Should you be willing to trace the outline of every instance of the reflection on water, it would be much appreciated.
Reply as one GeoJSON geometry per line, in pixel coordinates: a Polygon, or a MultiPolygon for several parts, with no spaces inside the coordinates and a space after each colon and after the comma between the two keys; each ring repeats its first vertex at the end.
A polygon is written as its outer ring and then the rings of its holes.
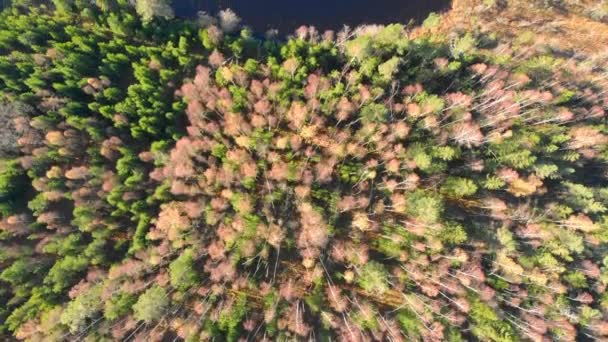
{"type": "Polygon", "coordinates": [[[450,0],[309,0],[303,1],[286,0],[172,0],[176,16],[194,18],[199,10],[214,14],[220,9],[231,8],[243,19],[244,23],[260,33],[272,28],[277,29],[283,34],[291,32],[302,24],[313,25],[320,30],[341,28],[343,25],[356,26],[363,24],[385,24],[398,22],[406,23],[412,20],[420,21],[427,17],[430,12],[436,12],[446,9],[450,4],[450,0]]]}

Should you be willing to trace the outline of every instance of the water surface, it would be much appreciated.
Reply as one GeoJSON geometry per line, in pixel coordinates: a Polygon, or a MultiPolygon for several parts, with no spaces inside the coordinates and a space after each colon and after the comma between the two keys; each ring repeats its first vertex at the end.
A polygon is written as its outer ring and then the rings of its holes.
{"type": "Polygon", "coordinates": [[[346,25],[353,27],[363,24],[373,24],[408,23],[411,19],[419,23],[432,12],[437,12],[447,9],[450,5],[450,0],[305,0],[173,0],[174,13],[179,17],[195,18],[198,11],[203,11],[214,14],[221,9],[229,8],[233,10],[242,18],[244,23],[258,32],[264,32],[269,29],[278,29],[281,34],[289,34],[302,24],[313,25],[320,31],[328,29],[339,29],[346,25]]]}

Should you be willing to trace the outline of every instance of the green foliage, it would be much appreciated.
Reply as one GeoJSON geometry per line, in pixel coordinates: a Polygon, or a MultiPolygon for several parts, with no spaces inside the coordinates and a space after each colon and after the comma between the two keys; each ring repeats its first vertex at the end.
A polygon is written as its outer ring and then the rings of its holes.
{"type": "Polygon", "coordinates": [[[446,339],[447,341],[452,342],[463,342],[466,340],[462,337],[462,333],[456,329],[452,328],[448,328],[448,330],[446,334],[445,333],[446,339]]]}
{"type": "Polygon", "coordinates": [[[486,179],[483,182],[483,187],[489,190],[496,190],[501,188],[505,186],[506,183],[501,179],[498,177],[492,175],[488,175],[486,179]]]}
{"type": "Polygon", "coordinates": [[[504,320],[497,316],[493,309],[478,299],[473,299],[471,307],[470,316],[474,324],[472,330],[473,334],[478,338],[482,340],[501,342],[518,341],[512,327],[504,320]]]}
{"type": "Polygon", "coordinates": [[[4,268],[0,274],[0,279],[15,286],[21,285],[26,283],[33,276],[44,269],[41,264],[30,258],[24,258],[15,261],[8,267],[4,268]]]}
{"type": "Polygon", "coordinates": [[[349,40],[346,44],[346,53],[348,57],[352,58],[360,63],[363,70],[369,70],[363,74],[370,76],[370,72],[375,71],[376,67],[380,64],[379,56],[384,54],[388,51],[395,51],[400,54],[404,53],[406,48],[409,44],[403,25],[393,24],[387,26],[372,34],[363,34],[352,40],[349,40]]]}
{"type": "Polygon", "coordinates": [[[402,309],[396,317],[403,331],[407,332],[407,335],[411,338],[418,338],[420,335],[421,324],[418,318],[415,313],[407,309],[402,309]]]}
{"type": "Polygon", "coordinates": [[[445,227],[441,230],[439,234],[439,238],[445,243],[451,245],[457,245],[463,243],[467,241],[467,234],[463,226],[455,223],[450,223],[445,225],[445,227]]]}
{"type": "Polygon", "coordinates": [[[384,229],[385,234],[379,238],[373,243],[378,252],[380,252],[389,257],[396,258],[400,257],[403,251],[408,249],[411,245],[412,236],[405,231],[402,227],[395,227],[385,226],[384,229]],[[394,238],[395,235],[399,238],[394,238]]]}
{"type": "Polygon", "coordinates": [[[50,253],[59,255],[64,256],[77,254],[81,252],[83,248],[82,243],[83,235],[79,233],[73,233],[66,236],[57,236],[52,239],[49,243],[44,246],[43,251],[46,253],[50,253]]]}
{"type": "Polygon", "coordinates": [[[20,200],[24,194],[23,190],[27,187],[25,171],[20,166],[18,160],[8,160],[6,161],[0,161],[0,214],[7,216],[14,212],[13,208],[20,200]]]}
{"type": "Polygon", "coordinates": [[[136,7],[137,13],[141,16],[143,21],[147,23],[156,17],[161,17],[167,19],[173,18],[174,14],[172,9],[168,0],[136,0],[136,7]]]}
{"type": "Polygon", "coordinates": [[[548,178],[552,179],[557,177],[559,176],[555,174],[560,170],[558,166],[554,164],[539,164],[534,167],[536,175],[542,179],[548,178]]]}
{"type": "Polygon", "coordinates": [[[564,280],[568,283],[574,288],[587,288],[588,286],[585,275],[582,272],[578,271],[573,271],[568,273],[564,276],[564,280]]]}
{"type": "Polygon", "coordinates": [[[353,320],[360,329],[364,329],[374,331],[378,331],[380,324],[376,315],[376,312],[371,312],[367,310],[365,311],[358,311],[353,314],[353,320]]]}
{"type": "Polygon", "coordinates": [[[60,259],[52,266],[44,280],[44,283],[52,286],[52,291],[58,293],[75,283],[79,274],[86,270],[89,265],[89,260],[82,256],[74,256],[68,255],[61,259],[60,259]]]}
{"type": "Polygon", "coordinates": [[[316,286],[313,292],[309,295],[304,298],[305,301],[308,307],[311,311],[315,313],[319,313],[323,307],[323,304],[324,296],[320,286],[316,286]]]}
{"type": "Polygon", "coordinates": [[[105,318],[111,321],[115,320],[123,316],[131,311],[131,307],[136,303],[137,297],[134,295],[126,293],[118,293],[110,298],[110,299],[104,302],[103,314],[105,318]]]}
{"type": "Polygon", "coordinates": [[[393,79],[394,75],[398,72],[399,68],[400,60],[398,57],[392,57],[392,58],[378,66],[378,72],[382,79],[386,81],[393,79]]]}
{"type": "Polygon", "coordinates": [[[468,59],[475,51],[477,43],[475,39],[471,33],[467,33],[461,37],[456,39],[453,43],[452,48],[452,55],[456,58],[463,58],[468,59]]]}
{"type": "Polygon", "coordinates": [[[407,195],[406,213],[410,216],[426,223],[435,223],[440,219],[443,209],[443,203],[440,196],[432,192],[421,190],[415,190],[407,195]]]}
{"type": "Polygon", "coordinates": [[[149,323],[155,322],[161,318],[169,307],[170,302],[169,301],[168,295],[164,289],[157,285],[153,285],[153,286],[140,295],[133,307],[134,317],[139,320],[149,323]]]}
{"type": "Polygon", "coordinates": [[[569,182],[564,182],[568,196],[566,198],[567,202],[575,209],[582,211],[585,213],[603,213],[607,210],[605,205],[600,201],[596,201],[593,190],[583,185],[569,182]]]}
{"type": "Polygon", "coordinates": [[[451,197],[460,198],[469,196],[474,195],[477,191],[477,185],[471,180],[466,178],[458,177],[449,177],[442,186],[442,192],[451,197]]]}
{"type": "Polygon", "coordinates": [[[70,302],[62,313],[60,319],[61,323],[68,326],[70,332],[75,333],[85,328],[88,320],[93,318],[102,309],[103,303],[100,299],[102,287],[100,286],[94,286],[94,287],[79,295],[72,301],[70,302]]]}
{"type": "Polygon", "coordinates": [[[221,331],[223,331],[227,334],[225,336],[227,341],[236,341],[239,335],[239,326],[242,320],[247,312],[247,297],[243,295],[239,295],[236,299],[234,306],[229,310],[221,313],[218,321],[218,325],[221,331]]]}
{"type": "Polygon", "coordinates": [[[559,64],[559,60],[554,57],[550,55],[541,55],[527,60],[521,68],[521,71],[526,73],[530,75],[539,81],[547,79],[551,74],[553,69],[559,64]]]}
{"type": "Polygon", "coordinates": [[[355,184],[361,179],[362,165],[354,164],[342,164],[339,169],[340,178],[343,182],[355,184]]]}
{"type": "Polygon", "coordinates": [[[49,202],[44,196],[44,194],[40,193],[30,201],[29,201],[27,205],[34,215],[39,215],[41,214],[48,208],[49,202]]]}
{"type": "Polygon", "coordinates": [[[361,108],[361,118],[367,122],[384,122],[388,113],[387,108],[383,105],[375,103],[371,103],[361,108]]]}
{"type": "Polygon", "coordinates": [[[420,95],[419,94],[418,99],[421,107],[426,109],[427,114],[440,114],[444,110],[445,106],[445,101],[437,95],[424,93],[420,95]]]}
{"type": "Polygon", "coordinates": [[[358,276],[356,279],[357,283],[362,289],[368,293],[375,295],[381,295],[389,290],[389,283],[388,274],[386,270],[383,265],[377,262],[369,262],[362,266],[358,271],[358,276]]]}
{"type": "Polygon", "coordinates": [[[571,231],[567,229],[557,229],[556,227],[555,232],[556,238],[547,242],[545,245],[548,250],[555,255],[563,258],[567,260],[573,260],[571,253],[580,253],[584,251],[584,242],[582,237],[571,231]]]}
{"type": "Polygon", "coordinates": [[[198,282],[198,275],[195,270],[194,261],[194,255],[193,250],[189,249],[182,252],[181,255],[172,262],[169,267],[170,273],[171,284],[176,288],[183,290],[189,289],[191,287],[195,286],[198,282]]]}
{"type": "Polygon", "coordinates": [[[451,161],[456,159],[460,157],[461,153],[461,152],[457,147],[451,146],[434,146],[431,153],[433,158],[437,158],[444,161],[451,161]]]}
{"type": "Polygon", "coordinates": [[[441,16],[438,14],[433,12],[429,14],[429,15],[424,21],[422,25],[424,27],[428,29],[430,29],[438,27],[441,23],[441,16]]]}
{"type": "Polygon", "coordinates": [[[601,311],[592,308],[586,305],[584,305],[581,309],[579,315],[579,323],[586,326],[590,324],[592,320],[596,320],[601,318],[601,311]]]}

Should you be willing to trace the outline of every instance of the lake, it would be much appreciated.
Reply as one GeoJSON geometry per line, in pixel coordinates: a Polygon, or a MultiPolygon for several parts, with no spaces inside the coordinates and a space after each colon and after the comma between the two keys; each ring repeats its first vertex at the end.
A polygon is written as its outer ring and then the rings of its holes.
{"type": "Polygon", "coordinates": [[[242,18],[245,25],[252,27],[254,31],[261,33],[271,29],[277,29],[282,34],[289,34],[302,25],[314,25],[320,32],[329,29],[338,30],[345,24],[353,27],[364,24],[374,24],[407,23],[411,20],[421,22],[432,12],[438,12],[449,9],[451,1],[447,0],[308,0],[304,1],[287,0],[173,0],[173,7],[177,17],[195,18],[198,11],[204,11],[211,14],[215,14],[221,9],[230,8],[242,18]]]}

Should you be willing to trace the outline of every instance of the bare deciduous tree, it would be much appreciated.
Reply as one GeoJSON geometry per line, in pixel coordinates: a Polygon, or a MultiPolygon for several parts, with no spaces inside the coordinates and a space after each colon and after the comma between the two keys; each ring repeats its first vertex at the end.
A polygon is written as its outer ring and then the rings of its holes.
{"type": "Polygon", "coordinates": [[[27,116],[32,111],[31,107],[19,102],[15,102],[13,103],[0,103],[0,157],[14,156],[18,154],[19,148],[17,141],[20,136],[19,130],[15,122],[16,119],[27,116]]]}

